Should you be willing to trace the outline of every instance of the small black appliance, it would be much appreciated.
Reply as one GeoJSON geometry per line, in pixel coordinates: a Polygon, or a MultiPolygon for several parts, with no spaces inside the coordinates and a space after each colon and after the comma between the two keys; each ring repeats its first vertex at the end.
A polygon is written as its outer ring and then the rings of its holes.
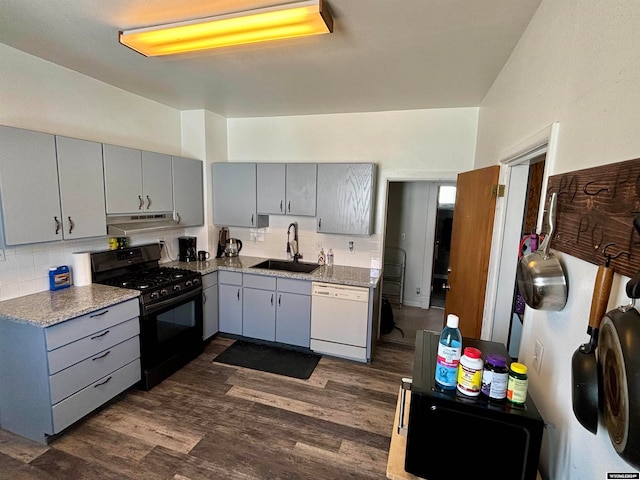
{"type": "Polygon", "coordinates": [[[197,237],[183,236],[185,237],[178,237],[179,247],[179,255],[178,257],[179,261],[187,262],[196,261],[197,259],[197,237]]]}

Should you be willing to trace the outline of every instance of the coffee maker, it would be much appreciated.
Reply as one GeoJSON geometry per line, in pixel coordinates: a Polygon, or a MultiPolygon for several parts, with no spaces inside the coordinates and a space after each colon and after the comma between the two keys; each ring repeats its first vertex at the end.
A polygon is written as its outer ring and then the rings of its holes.
{"type": "Polygon", "coordinates": [[[197,237],[189,237],[185,236],[183,237],[178,237],[179,247],[179,253],[178,260],[186,262],[197,261],[197,237]]]}

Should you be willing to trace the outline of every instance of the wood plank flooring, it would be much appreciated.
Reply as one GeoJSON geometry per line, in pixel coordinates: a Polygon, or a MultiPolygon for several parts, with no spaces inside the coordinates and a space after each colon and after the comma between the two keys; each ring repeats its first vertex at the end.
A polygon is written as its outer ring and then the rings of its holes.
{"type": "Polygon", "coordinates": [[[0,479],[25,480],[53,479],[186,480],[209,479],[255,480],[260,479],[384,479],[400,379],[413,373],[413,347],[384,341],[378,344],[370,365],[323,356],[309,380],[301,380],[212,362],[233,340],[218,338],[208,344],[201,356],[148,392],[132,389],[118,397],[114,402],[78,423],[46,447],[0,429],[0,479]]]}

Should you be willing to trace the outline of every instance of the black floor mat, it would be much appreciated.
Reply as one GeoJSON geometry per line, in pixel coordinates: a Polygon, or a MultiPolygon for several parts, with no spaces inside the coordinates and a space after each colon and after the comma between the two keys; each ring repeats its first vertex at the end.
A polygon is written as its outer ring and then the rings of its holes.
{"type": "Polygon", "coordinates": [[[300,352],[279,347],[257,344],[238,340],[222,352],[213,361],[262,371],[302,379],[308,379],[314,370],[322,355],[300,352]]]}

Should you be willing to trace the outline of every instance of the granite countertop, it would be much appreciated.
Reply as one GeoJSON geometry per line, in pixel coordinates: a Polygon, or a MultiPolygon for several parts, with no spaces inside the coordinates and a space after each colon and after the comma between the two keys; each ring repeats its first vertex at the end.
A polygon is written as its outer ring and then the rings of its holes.
{"type": "Polygon", "coordinates": [[[41,327],[46,327],[128,300],[139,297],[139,291],[96,284],[86,286],[78,287],[73,286],[61,290],[40,292],[7,300],[0,302],[0,322],[5,320],[30,324],[41,327]]]}
{"type": "Polygon", "coordinates": [[[239,256],[233,257],[212,258],[206,261],[185,262],[175,261],[163,264],[163,266],[188,269],[205,275],[219,270],[234,271],[286,278],[299,279],[338,284],[365,287],[374,287],[378,284],[381,274],[380,270],[357,267],[334,265],[333,267],[323,266],[311,273],[303,273],[264,269],[250,267],[268,259],[260,257],[239,256]]]}

